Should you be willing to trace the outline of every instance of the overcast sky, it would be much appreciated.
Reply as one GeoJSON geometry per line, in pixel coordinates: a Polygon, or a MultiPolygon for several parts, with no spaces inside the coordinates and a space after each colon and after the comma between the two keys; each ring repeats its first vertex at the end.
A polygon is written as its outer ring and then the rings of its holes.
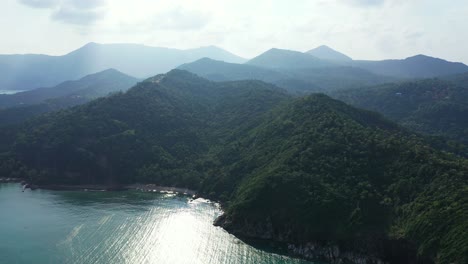
{"type": "Polygon", "coordinates": [[[180,48],[184,49],[210,45],[216,45],[243,57],[250,58],[273,47],[303,51],[326,44],[356,59],[372,59],[403,58],[418,54],[424,54],[453,61],[461,61],[468,64],[468,0],[264,0],[201,0],[195,1],[167,0],[1,0],[0,5],[0,31],[2,35],[0,50],[1,54],[22,53],[65,54],[89,42],[108,43],[138,43],[153,46],[180,48]]]}

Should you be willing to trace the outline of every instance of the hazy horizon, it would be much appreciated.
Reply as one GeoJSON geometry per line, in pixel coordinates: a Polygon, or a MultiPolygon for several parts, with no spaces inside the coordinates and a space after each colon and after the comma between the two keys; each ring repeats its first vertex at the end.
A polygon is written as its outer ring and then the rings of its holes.
{"type": "Polygon", "coordinates": [[[464,50],[468,43],[468,37],[465,33],[465,15],[468,11],[468,2],[459,0],[449,2],[413,0],[362,0],[298,1],[293,5],[280,1],[264,0],[253,3],[246,1],[222,1],[207,0],[199,2],[177,0],[170,3],[163,1],[137,0],[131,3],[121,0],[110,1],[106,0],[5,0],[0,5],[1,28],[4,33],[3,43],[0,47],[0,54],[33,54],[64,55],[90,42],[106,44],[115,43],[130,43],[156,47],[187,49],[214,45],[242,57],[249,59],[273,47],[304,52],[324,44],[355,59],[369,60],[400,59],[420,54],[468,64],[468,53],[464,50]]]}

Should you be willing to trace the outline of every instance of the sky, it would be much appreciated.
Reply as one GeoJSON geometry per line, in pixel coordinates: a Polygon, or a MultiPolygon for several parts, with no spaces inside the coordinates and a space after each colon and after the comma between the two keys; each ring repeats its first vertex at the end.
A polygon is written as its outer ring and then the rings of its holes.
{"type": "Polygon", "coordinates": [[[356,59],[369,59],[376,60],[393,58],[398,59],[420,54],[468,63],[468,0],[270,0],[170,0],[1,0],[0,5],[0,31],[2,35],[0,54],[17,54],[32,53],[56,55],[63,55],[90,42],[105,43],[135,43],[153,46],[185,49],[213,45],[223,48],[245,58],[251,58],[273,47],[277,48],[306,51],[321,45],[327,45],[356,59]]]}

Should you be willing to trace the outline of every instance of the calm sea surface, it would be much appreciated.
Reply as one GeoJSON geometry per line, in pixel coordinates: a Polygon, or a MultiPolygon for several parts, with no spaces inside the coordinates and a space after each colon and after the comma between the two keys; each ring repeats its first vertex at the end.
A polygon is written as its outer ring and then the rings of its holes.
{"type": "Polygon", "coordinates": [[[38,190],[22,192],[20,184],[0,183],[0,263],[12,264],[17,263],[160,263],[166,264],[179,263],[201,264],[218,263],[253,263],[258,264],[311,263],[257,249],[242,242],[220,228],[212,226],[212,222],[221,212],[216,206],[201,199],[190,201],[188,197],[165,194],[145,193],[133,191],[123,192],[70,192],[38,190]]]}

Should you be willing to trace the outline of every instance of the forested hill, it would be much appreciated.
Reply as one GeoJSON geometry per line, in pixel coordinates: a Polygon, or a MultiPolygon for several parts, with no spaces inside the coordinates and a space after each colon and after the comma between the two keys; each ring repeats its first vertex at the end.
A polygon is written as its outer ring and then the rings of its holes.
{"type": "MultiPolygon", "coordinates": [[[[183,175],[183,167],[189,169],[199,157],[207,151],[218,134],[220,138],[233,134],[239,125],[245,125],[258,114],[266,111],[288,97],[285,92],[271,85],[257,81],[245,81],[217,84],[198,77],[185,71],[175,70],[167,74],[155,76],[140,83],[127,92],[95,100],[82,106],[45,115],[29,121],[20,128],[13,150],[23,163],[36,170],[30,170],[25,174],[32,174],[33,179],[38,182],[85,183],[126,183],[145,179],[146,166],[162,163],[165,173],[175,169],[179,173],[167,173],[168,176],[183,175]],[[46,155],[38,154],[47,151],[46,155]]],[[[200,178],[193,182],[172,180],[168,183],[188,184],[194,188],[198,188],[200,178]]],[[[198,176],[187,171],[189,178],[198,176]]],[[[3,146],[12,143],[8,139],[3,146]]]]}
{"type": "MultiPolygon", "coordinates": [[[[339,244],[341,251],[373,252],[374,256],[387,255],[386,261],[393,263],[415,263],[407,250],[412,249],[438,263],[465,263],[468,257],[467,220],[467,200],[468,164],[466,159],[459,159],[440,153],[428,147],[419,138],[407,134],[375,114],[356,109],[322,95],[314,95],[297,99],[282,107],[276,109],[258,126],[252,129],[240,142],[231,145],[231,150],[224,153],[223,157],[238,156],[239,160],[230,166],[233,178],[239,172],[246,175],[232,195],[226,215],[217,223],[239,236],[258,237],[283,241],[302,241],[303,246],[314,237],[314,248],[339,244]]],[[[237,182],[228,176],[222,182],[237,182]]],[[[423,263],[430,260],[419,259],[423,263]]]]}
{"type": "MultiPolygon", "coordinates": [[[[248,64],[242,64],[230,63],[204,58],[191,63],[183,64],[177,68],[186,70],[214,81],[228,81],[254,79],[272,83],[293,93],[302,95],[307,93],[318,92],[322,92],[326,93],[331,91],[344,89],[352,87],[359,87],[380,84],[387,82],[394,81],[395,78],[381,76],[359,68],[336,65],[335,67],[319,68],[321,67],[312,67],[308,64],[303,65],[299,64],[293,67],[271,68],[248,64]]],[[[311,56],[314,63],[316,59],[310,55],[299,53],[292,53],[296,56],[305,56],[307,61],[311,56]]],[[[278,58],[271,58],[272,60],[278,58]]]]}
{"type": "MultiPolygon", "coordinates": [[[[202,195],[223,201],[226,213],[217,223],[237,235],[301,244],[312,242],[318,247],[328,245],[339,249],[337,258],[348,262],[352,256],[398,263],[434,262],[441,263],[464,263],[468,262],[467,190],[468,161],[430,148],[422,140],[375,113],[357,109],[324,95],[312,95],[300,98],[292,98],[279,88],[259,81],[211,82],[185,71],[174,70],[166,74],[155,76],[140,83],[127,92],[96,100],[81,106],[35,118],[21,127],[2,131],[0,174],[7,176],[21,176],[39,184],[58,183],[66,184],[147,182],[197,189],[202,195]]],[[[317,252],[314,257],[331,260],[329,254],[317,252]]]]}
{"type": "Polygon", "coordinates": [[[42,103],[46,100],[56,98],[67,96],[83,97],[92,99],[106,95],[111,92],[124,91],[137,83],[138,79],[122,73],[114,69],[107,69],[107,70],[86,76],[78,80],[66,81],[58,85],[51,87],[38,88],[33,90],[21,92],[15,94],[5,95],[0,95],[0,109],[4,108],[42,103]]]}
{"type": "Polygon", "coordinates": [[[109,69],[98,73],[86,76],[78,80],[64,82],[54,87],[40,88],[33,90],[10,95],[0,95],[0,127],[20,123],[27,119],[44,113],[51,112],[78,105],[83,104],[99,97],[105,96],[110,93],[128,90],[130,87],[137,83],[138,79],[124,74],[113,69],[109,69]]]}
{"type": "Polygon", "coordinates": [[[405,78],[429,78],[447,75],[464,73],[468,71],[468,66],[459,62],[452,62],[424,55],[417,55],[403,59],[398,59],[375,61],[356,60],[351,62],[352,66],[368,70],[376,74],[398,77],[405,78]]]}
{"type": "Polygon", "coordinates": [[[296,51],[273,48],[257,56],[246,62],[246,64],[251,65],[268,68],[274,68],[278,69],[287,68],[315,68],[332,67],[337,65],[325,60],[321,60],[313,55],[296,51]]]}
{"type": "Polygon", "coordinates": [[[463,87],[461,81],[455,82],[464,76],[461,75],[453,77],[453,82],[436,79],[428,79],[424,80],[381,85],[373,87],[347,90],[335,92],[333,96],[355,106],[379,112],[385,116],[415,131],[431,135],[440,136],[468,143],[468,87],[463,87]]]}

